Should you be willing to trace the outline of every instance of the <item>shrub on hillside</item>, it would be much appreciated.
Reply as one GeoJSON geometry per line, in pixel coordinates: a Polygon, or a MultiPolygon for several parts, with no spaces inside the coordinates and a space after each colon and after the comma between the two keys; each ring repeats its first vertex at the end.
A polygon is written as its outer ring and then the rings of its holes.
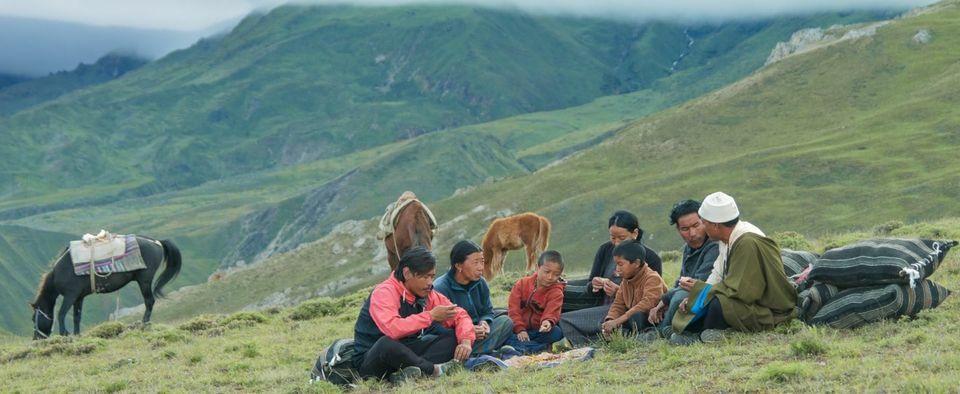
{"type": "Polygon", "coordinates": [[[103,323],[91,329],[86,333],[88,336],[97,337],[105,339],[115,338],[124,332],[125,328],[124,324],[118,321],[112,321],[103,323]]]}
{"type": "Polygon", "coordinates": [[[813,336],[808,336],[791,343],[790,347],[792,355],[799,357],[826,355],[827,349],[827,345],[819,337],[813,336]]]}
{"type": "Polygon", "coordinates": [[[263,314],[258,312],[237,312],[226,317],[219,323],[229,327],[230,323],[238,322],[244,325],[254,325],[264,323],[270,320],[269,318],[263,314]]]}
{"type": "Polygon", "coordinates": [[[659,253],[662,262],[666,263],[679,262],[683,254],[678,250],[666,250],[659,253]]]}
{"type": "Polygon", "coordinates": [[[114,393],[124,391],[127,387],[127,381],[117,381],[105,385],[103,389],[105,393],[114,393]]]}
{"type": "Polygon", "coordinates": [[[218,317],[211,315],[200,315],[191,320],[184,323],[179,326],[179,329],[195,333],[206,331],[217,326],[218,317]]]}
{"type": "Polygon", "coordinates": [[[960,234],[955,231],[952,231],[945,226],[940,224],[920,223],[919,224],[908,226],[895,230],[893,234],[900,236],[909,236],[930,239],[955,239],[960,238],[960,234]]]}
{"type": "Polygon", "coordinates": [[[104,346],[104,342],[100,339],[96,338],[84,338],[74,339],[74,337],[55,337],[48,340],[40,341],[33,353],[40,356],[51,356],[56,354],[71,355],[79,355],[91,353],[104,346]]]}
{"type": "Polygon", "coordinates": [[[293,309],[289,317],[293,320],[308,320],[320,317],[337,315],[346,310],[347,304],[346,300],[342,298],[333,299],[324,297],[307,301],[302,303],[293,309]]]}
{"type": "Polygon", "coordinates": [[[181,331],[177,330],[171,330],[167,329],[156,333],[149,336],[148,342],[150,343],[153,348],[160,348],[172,343],[186,342],[190,339],[181,331]]]}
{"type": "Polygon", "coordinates": [[[783,232],[775,232],[772,237],[781,248],[791,249],[798,251],[808,251],[812,250],[812,246],[802,234],[792,231],[785,231],[783,232]]]}
{"type": "Polygon", "coordinates": [[[805,364],[793,362],[773,362],[766,367],[761,373],[761,378],[765,380],[781,383],[785,383],[791,381],[800,379],[810,374],[809,369],[805,364]]]}
{"type": "Polygon", "coordinates": [[[492,293],[496,289],[509,293],[518,280],[526,275],[522,272],[516,271],[507,271],[495,277],[489,284],[492,293]]]}
{"type": "Polygon", "coordinates": [[[892,234],[893,231],[898,229],[904,226],[904,223],[900,221],[890,221],[878,225],[873,228],[873,234],[880,236],[886,236],[892,234]]]}

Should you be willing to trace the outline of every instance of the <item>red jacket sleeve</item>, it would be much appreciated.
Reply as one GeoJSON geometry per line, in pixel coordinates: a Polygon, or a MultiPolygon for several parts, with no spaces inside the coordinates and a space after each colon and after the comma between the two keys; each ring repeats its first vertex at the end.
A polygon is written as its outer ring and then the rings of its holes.
{"type": "Polygon", "coordinates": [[[380,330],[388,337],[395,340],[406,337],[430,326],[432,319],[428,311],[423,312],[403,318],[399,316],[400,299],[398,295],[387,286],[379,286],[372,292],[370,303],[370,310],[371,318],[380,330]]]}
{"type": "MultiPolygon", "coordinates": [[[[451,328],[455,329],[456,336],[458,344],[464,340],[469,340],[471,344],[475,341],[476,336],[472,319],[468,313],[463,308],[458,306],[456,309],[456,316],[442,323],[445,328],[451,328]]],[[[436,291],[431,291],[431,305],[428,309],[428,311],[432,309],[436,306],[445,305],[451,305],[452,303],[446,296],[436,291]]]]}
{"type": "Polygon", "coordinates": [[[518,333],[527,330],[526,323],[522,316],[521,303],[523,296],[523,279],[520,279],[514,286],[510,294],[508,301],[508,314],[513,323],[513,332],[518,333]]]}
{"type": "Polygon", "coordinates": [[[563,301],[563,288],[560,286],[554,286],[547,295],[543,313],[541,316],[541,322],[545,320],[549,320],[553,326],[557,326],[560,317],[563,301]]]}

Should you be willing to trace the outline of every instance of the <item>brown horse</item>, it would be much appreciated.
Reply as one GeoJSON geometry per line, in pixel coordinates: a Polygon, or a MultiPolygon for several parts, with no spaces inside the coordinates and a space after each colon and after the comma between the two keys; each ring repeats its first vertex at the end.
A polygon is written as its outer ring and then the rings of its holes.
{"type": "Polygon", "coordinates": [[[388,260],[391,270],[395,270],[403,253],[413,246],[422,246],[428,249],[432,249],[432,238],[436,227],[428,208],[420,202],[412,192],[407,191],[403,193],[393,207],[403,207],[391,224],[389,218],[393,209],[390,206],[381,222],[381,226],[386,224],[392,227],[392,232],[383,238],[388,255],[388,260]],[[409,199],[413,201],[406,203],[409,199]]]}
{"type": "Polygon", "coordinates": [[[534,213],[528,212],[494,220],[490,225],[482,241],[483,255],[486,263],[484,267],[486,280],[492,280],[495,275],[503,272],[503,264],[508,251],[524,247],[527,255],[527,271],[533,270],[538,255],[548,248],[551,226],[549,219],[534,213]]]}

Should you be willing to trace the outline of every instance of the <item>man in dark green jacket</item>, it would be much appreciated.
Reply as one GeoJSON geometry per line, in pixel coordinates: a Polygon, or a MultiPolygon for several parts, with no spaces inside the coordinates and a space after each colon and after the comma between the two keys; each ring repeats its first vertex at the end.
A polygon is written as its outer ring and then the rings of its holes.
{"type": "Polygon", "coordinates": [[[505,315],[496,316],[491,303],[489,288],[485,280],[482,276],[484,264],[481,248],[475,243],[468,240],[461,240],[453,248],[451,252],[451,269],[434,281],[434,290],[449,298],[453,303],[467,311],[474,324],[474,328],[477,338],[473,347],[473,355],[488,354],[503,350],[512,355],[515,349],[500,349],[512,333],[513,324],[509,316],[505,315]]]}
{"type": "Polygon", "coordinates": [[[678,313],[673,322],[675,333],[671,338],[671,343],[686,344],[701,340],[708,342],[721,340],[725,329],[750,332],[772,329],[776,325],[795,317],[796,290],[785,275],[779,248],[773,240],[762,235],[751,224],[740,221],[740,212],[733,198],[721,192],[716,192],[706,197],[699,211],[708,236],[722,243],[721,251],[726,251],[721,280],[715,284],[686,277],[680,284],[683,288],[690,288],[690,296],[681,305],[682,314],[678,313]]]}

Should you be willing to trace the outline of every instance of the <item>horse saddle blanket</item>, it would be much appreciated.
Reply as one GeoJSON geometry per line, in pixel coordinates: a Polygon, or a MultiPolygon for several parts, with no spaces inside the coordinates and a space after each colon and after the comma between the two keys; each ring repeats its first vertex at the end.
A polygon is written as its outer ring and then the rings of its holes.
{"type": "Polygon", "coordinates": [[[92,264],[97,274],[106,274],[116,272],[127,272],[146,268],[140,250],[136,235],[114,235],[101,231],[100,235],[94,236],[87,234],[80,240],[70,242],[70,256],[74,266],[75,275],[88,275],[92,264]]]}
{"type": "MultiPolygon", "coordinates": [[[[415,198],[403,198],[408,195],[405,193],[399,200],[387,206],[384,214],[379,223],[379,230],[377,234],[377,239],[384,239],[393,233],[396,226],[396,222],[400,212],[402,212],[403,208],[415,201],[420,201],[414,197],[415,198]]],[[[421,203],[421,205],[429,218],[432,230],[436,230],[437,226],[437,222],[433,214],[426,205],[421,203]]]]}

